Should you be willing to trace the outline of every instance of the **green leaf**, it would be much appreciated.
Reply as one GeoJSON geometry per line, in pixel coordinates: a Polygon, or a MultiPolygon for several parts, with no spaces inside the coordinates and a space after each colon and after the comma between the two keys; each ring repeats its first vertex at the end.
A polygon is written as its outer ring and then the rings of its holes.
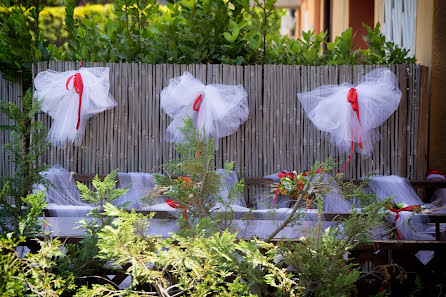
{"type": "Polygon", "coordinates": [[[41,61],[42,57],[42,52],[38,49],[36,49],[35,52],[35,57],[37,61],[41,61]]]}

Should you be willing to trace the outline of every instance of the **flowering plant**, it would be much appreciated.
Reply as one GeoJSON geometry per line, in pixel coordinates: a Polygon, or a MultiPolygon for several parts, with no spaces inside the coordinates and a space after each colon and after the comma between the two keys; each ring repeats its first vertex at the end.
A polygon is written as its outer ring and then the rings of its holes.
{"type": "MultiPolygon", "coordinates": [[[[172,160],[168,163],[160,166],[164,174],[154,174],[156,185],[155,189],[145,198],[148,200],[162,196],[168,198],[165,201],[169,206],[183,211],[183,218],[193,217],[197,218],[212,217],[214,220],[217,215],[212,213],[217,203],[228,209],[231,201],[239,198],[243,190],[243,182],[238,182],[229,189],[229,193],[226,201],[223,200],[219,193],[226,186],[221,174],[216,171],[214,159],[215,155],[215,141],[211,138],[206,138],[204,131],[198,131],[195,127],[191,118],[184,119],[184,125],[180,130],[183,134],[185,142],[173,145],[175,149],[179,154],[179,158],[172,160]]],[[[225,171],[228,172],[233,169],[233,162],[227,162],[224,167],[225,171]]],[[[231,215],[225,217],[229,218],[231,215]]]]}
{"type": "Polygon", "coordinates": [[[194,184],[191,179],[190,177],[186,177],[180,176],[175,180],[176,182],[176,183],[184,189],[188,189],[194,186],[194,184]]]}
{"type": "MultiPolygon", "coordinates": [[[[278,175],[280,182],[275,191],[275,197],[273,205],[275,205],[277,198],[279,194],[296,198],[302,193],[306,186],[309,181],[308,176],[308,172],[304,171],[303,173],[299,174],[295,171],[291,172],[287,172],[282,171],[278,175]]],[[[312,196],[317,190],[314,186],[310,187],[305,196],[307,208],[310,208],[312,203],[312,196]]],[[[323,173],[322,166],[314,173],[323,173]]]]}
{"type": "Polygon", "coordinates": [[[290,196],[295,198],[304,188],[306,184],[309,181],[301,174],[297,175],[295,171],[291,173],[282,172],[277,175],[280,179],[280,183],[277,189],[278,192],[283,195],[290,196]]]}

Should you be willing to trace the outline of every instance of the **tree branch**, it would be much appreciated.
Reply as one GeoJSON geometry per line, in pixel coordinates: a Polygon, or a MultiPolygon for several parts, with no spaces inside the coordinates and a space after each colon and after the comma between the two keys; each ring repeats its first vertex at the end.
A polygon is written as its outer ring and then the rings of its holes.
{"type": "Polygon", "coordinates": [[[313,174],[308,181],[304,189],[300,195],[289,216],[273,231],[270,235],[266,237],[265,242],[270,242],[293,218],[299,207],[301,202],[307,193],[312,181],[315,176],[314,174],[313,174]]]}

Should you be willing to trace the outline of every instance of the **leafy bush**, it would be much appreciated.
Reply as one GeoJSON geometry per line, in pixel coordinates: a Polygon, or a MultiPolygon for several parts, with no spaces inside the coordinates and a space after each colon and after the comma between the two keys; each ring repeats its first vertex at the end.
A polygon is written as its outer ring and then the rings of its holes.
{"type": "Polygon", "coordinates": [[[10,233],[5,237],[0,237],[0,293],[4,296],[60,296],[66,289],[74,289],[73,280],[72,276],[64,278],[49,271],[55,267],[54,257],[59,257],[63,255],[59,248],[61,244],[57,239],[49,242],[38,241],[40,248],[37,253],[29,253],[22,257],[16,250],[17,246],[25,240],[23,236],[15,240],[10,233]]]}
{"type": "Polygon", "coordinates": [[[374,64],[391,64],[414,63],[416,59],[408,56],[408,51],[388,42],[379,30],[379,23],[374,29],[368,27],[368,49],[359,51],[354,49],[352,30],[348,29],[335,39],[334,43],[329,43],[325,32],[315,35],[313,31],[303,32],[303,38],[296,40],[280,36],[278,26],[282,11],[274,7],[276,0],[257,1],[239,0],[185,0],[167,3],[167,7],[158,5],[155,0],[114,0],[112,4],[76,7],[76,0],[66,0],[65,14],[62,7],[34,7],[31,0],[27,0],[23,6],[19,7],[3,2],[0,6],[0,16],[2,31],[0,38],[0,70],[10,78],[22,73],[31,86],[30,71],[32,63],[53,59],[70,61],[113,62],[171,63],[184,64],[201,63],[245,65],[254,64],[273,64],[328,65],[365,63],[374,64]]]}
{"type": "Polygon", "coordinates": [[[48,41],[45,40],[44,36],[40,34],[39,25],[39,15],[44,5],[32,6],[37,1],[26,0],[20,2],[20,6],[11,5],[10,1],[2,1],[0,7],[2,11],[0,15],[0,26],[1,30],[0,37],[0,72],[4,74],[7,79],[13,79],[20,77],[24,79],[27,86],[31,86],[31,78],[30,73],[33,63],[50,59],[48,52],[48,41]]]}
{"type": "MultiPolygon", "coordinates": [[[[44,204],[44,194],[38,194],[26,198],[32,191],[33,184],[46,184],[45,180],[40,174],[46,167],[36,165],[36,161],[48,147],[48,144],[44,144],[46,135],[42,122],[34,120],[37,113],[40,109],[40,103],[33,100],[31,91],[28,90],[22,100],[21,107],[12,103],[0,101],[0,111],[4,113],[9,119],[15,122],[11,125],[1,125],[0,129],[10,131],[10,139],[9,143],[5,144],[2,149],[8,153],[11,161],[15,166],[15,170],[12,176],[0,177],[0,185],[3,189],[4,194],[0,198],[0,207],[2,210],[2,219],[8,222],[3,221],[2,232],[16,232],[20,230],[21,235],[31,232],[35,229],[34,223],[30,225],[27,223],[19,228],[19,224],[24,218],[28,216],[30,211],[36,211],[39,205],[44,204]],[[9,202],[7,198],[13,198],[13,207],[9,202]],[[29,208],[23,208],[24,205],[29,208]]],[[[27,220],[30,224],[34,221],[27,220]]]]}
{"type": "Polygon", "coordinates": [[[334,223],[324,230],[323,222],[321,217],[322,213],[323,198],[317,196],[318,212],[318,221],[315,226],[308,229],[305,237],[300,238],[299,242],[292,243],[282,242],[280,248],[284,263],[293,267],[299,277],[300,283],[305,289],[306,296],[350,296],[356,282],[361,275],[360,268],[357,264],[352,263],[346,258],[351,250],[361,243],[367,242],[374,236],[372,232],[382,224],[384,213],[382,209],[384,203],[376,201],[374,194],[366,194],[362,189],[365,183],[358,187],[350,183],[340,185],[355,198],[363,208],[361,214],[352,208],[352,215],[339,224],[334,223]]]}
{"type": "Polygon", "coordinates": [[[67,252],[65,256],[58,261],[58,265],[59,273],[66,276],[70,275],[74,275],[78,284],[86,283],[78,277],[88,277],[96,275],[100,270],[102,278],[108,273],[112,273],[115,271],[106,266],[106,262],[97,258],[98,250],[97,244],[98,240],[98,233],[105,227],[111,225],[114,218],[111,216],[107,216],[103,213],[105,204],[112,202],[127,192],[127,188],[121,189],[115,189],[116,181],[117,169],[109,174],[101,181],[97,175],[94,179],[93,184],[95,191],[90,190],[87,186],[81,183],[77,182],[81,197],[86,202],[96,206],[88,213],[89,220],[83,219],[78,223],[82,224],[78,228],[83,229],[86,234],[85,238],[80,241],[79,245],[67,244],[67,252]]]}
{"type": "Polygon", "coordinates": [[[392,42],[386,40],[384,35],[380,31],[380,25],[378,22],[374,29],[369,27],[367,24],[363,23],[363,26],[367,29],[368,33],[366,37],[368,49],[362,50],[362,59],[364,63],[371,64],[397,64],[403,61],[406,63],[414,63],[416,62],[415,58],[409,56],[409,50],[400,48],[392,42]]]}
{"type": "Polygon", "coordinates": [[[126,273],[132,276],[132,287],[125,291],[117,291],[111,287],[103,286],[95,286],[91,289],[84,287],[78,291],[78,296],[97,296],[106,293],[110,296],[122,295],[139,296],[145,296],[151,293],[166,297],[183,295],[188,296],[269,296],[273,295],[282,296],[299,296],[301,289],[285,269],[277,267],[274,262],[276,248],[272,245],[257,240],[243,241],[236,241],[236,235],[226,231],[221,233],[216,232],[214,224],[208,219],[203,219],[186,232],[172,234],[172,238],[163,240],[159,238],[147,236],[146,232],[150,219],[153,215],[145,216],[141,214],[128,213],[119,209],[108,203],[105,207],[105,214],[117,218],[112,225],[104,228],[99,234],[98,246],[100,250],[99,255],[103,260],[113,260],[116,265],[131,264],[126,273]],[[144,284],[147,290],[140,289],[144,284]]]}
{"type": "MultiPolygon", "coordinates": [[[[68,33],[66,29],[65,18],[66,15],[64,7],[46,7],[40,12],[39,19],[39,28],[42,35],[53,44],[58,45],[62,45],[67,41],[68,33]]],[[[74,9],[74,15],[81,23],[85,19],[90,19],[94,21],[102,23],[105,20],[111,20],[116,19],[113,6],[112,4],[98,5],[100,4],[87,4],[84,6],[79,6],[74,9]]]]}
{"type": "MultiPolygon", "coordinates": [[[[215,142],[213,138],[206,139],[204,131],[197,131],[191,118],[184,119],[184,125],[180,130],[184,136],[185,142],[178,144],[174,144],[174,149],[178,152],[180,157],[171,161],[167,164],[161,166],[165,175],[155,174],[156,186],[154,193],[148,196],[149,203],[152,198],[162,195],[171,199],[172,206],[183,210],[183,218],[195,218],[212,217],[217,223],[221,231],[231,226],[232,214],[230,205],[235,200],[240,198],[243,190],[243,181],[237,183],[229,189],[229,196],[224,200],[219,194],[223,187],[222,177],[219,173],[215,171],[214,161],[215,155],[215,142]],[[226,214],[212,213],[218,201],[222,210],[226,211],[226,214]]],[[[228,173],[233,169],[233,162],[225,162],[225,168],[228,173]]]]}

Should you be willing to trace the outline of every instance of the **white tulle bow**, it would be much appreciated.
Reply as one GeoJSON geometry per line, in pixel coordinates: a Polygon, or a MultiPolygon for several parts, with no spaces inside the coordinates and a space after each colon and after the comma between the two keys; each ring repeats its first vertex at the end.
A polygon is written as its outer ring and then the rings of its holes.
{"type": "Polygon", "coordinates": [[[198,79],[194,77],[188,72],[184,72],[182,76],[171,79],[168,86],[162,90],[160,97],[161,107],[173,120],[167,129],[165,139],[171,142],[178,143],[184,141],[183,135],[179,132],[178,128],[183,126],[183,120],[188,116],[192,118],[195,125],[201,132],[204,128],[207,137],[211,136],[217,139],[224,137],[236,132],[239,126],[248,118],[249,112],[247,100],[247,94],[242,85],[233,85],[211,84],[206,85],[198,79]]]}
{"type": "Polygon", "coordinates": [[[394,74],[388,68],[380,68],[367,73],[360,81],[358,85],[354,86],[348,83],[344,83],[340,85],[324,85],[312,91],[298,94],[297,95],[308,117],[317,129],[329,133],[332,141],[343,152],[347,152],[351,150],[352,142],[358,143],[360,147],[359,152],[364,156],[370,155],[377,140],[379,135],[375,128],[379,127],[399,106],[402,91],[397,88],[397,80],[394,74]],[[348,100],[356,94],[357,96],[357,104],[348,100]]]}
{"type": "Polygon", "coordinates": [[[41,110],[53,117],[53,121],[47,139],[51,144],[60,148],[65,148],[67,141],[80,146],[85,130],[85,126],[88,119],[94,115],[117,105],[114,99],[109,93],[109,67],[104,67],[82,68],[78,70],[72,70],[64,72],[58,72],[51,70],[40,72],[34,80],[35,90],[34,97],[38,98],[43,101],[41,110]]]}

